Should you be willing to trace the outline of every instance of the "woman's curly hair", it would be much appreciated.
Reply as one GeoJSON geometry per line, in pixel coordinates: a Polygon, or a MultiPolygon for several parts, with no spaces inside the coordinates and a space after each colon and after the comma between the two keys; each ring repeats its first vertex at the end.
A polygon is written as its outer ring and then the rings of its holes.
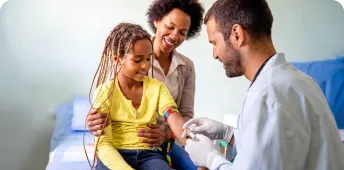
{"type": "Polygon", "coordinates": [[[179,9],[189,15],[191,19],[191,24],[186,39],[197,37],[200,33],[203,20],[204,9],[201,4],[196,0],[155,0],[150,6],[147,13],[148,17],[148,22],[150,27],[154,33],[155,35],[156,31],[156,27],[154,25],[154,21],[161,21],[163,17],[169,13],[171,11],[176,8],[179,9]]]}

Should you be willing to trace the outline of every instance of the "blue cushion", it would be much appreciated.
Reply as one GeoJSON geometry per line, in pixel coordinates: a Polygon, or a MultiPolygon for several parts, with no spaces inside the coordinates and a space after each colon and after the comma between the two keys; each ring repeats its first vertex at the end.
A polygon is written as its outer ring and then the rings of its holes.
{"type": "Polygon", "coordinates": [[[339,69],[343,68],[344,64],[344,57],[340,57],[336,59],[326,60],[324,60],[308,62],[296,62],[292,63],[295,67],[307,74],[317,81],[319,83],[323,81],[328,79],[330,74],[335,71],[339,69]]]}
{"type": "Polygon", "coordinates": [[[329,79],[326,80],[320,83],[320,86],[323,91],[333,114],[336,120],[337,125],[339,129],[344,129],[344,65],[343,68],[335,70],[330,74],[329,79]]]}
{"type": "Polygon", "coordinates": [[[88,128],[85,129],[85,123],[86,117],[89,111],[91,106],[89,101],[87,97],[74,96],[73,107],[73,116],[71,125],[71,129],[74,131],[84,131],[84,130],[88,131],[88,128]]]}
{"type": "Polygon", "coordinates": [[[344,57],[339,57],[339,58],[331,60],[316,61],[310,62],[296,63],[292,63],[295,67],[302,71],[313,78],[319,85],[323,92],[327,100],[331,110],[335,118],[338,128],[344,129],[344,57]]]}
{"type": "Polygon", "coordinates": [[[344,63],[344,56],[338,56],[340,57],[335,57],[337,58],[332,61],[336,62],[339,62],[344,63]]]}

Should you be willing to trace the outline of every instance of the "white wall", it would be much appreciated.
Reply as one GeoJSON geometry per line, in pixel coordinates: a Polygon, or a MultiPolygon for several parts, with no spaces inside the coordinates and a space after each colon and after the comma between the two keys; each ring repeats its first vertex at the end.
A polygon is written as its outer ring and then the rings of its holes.
{"type": "MultiPolygon", "coordinates": [[[[13,170],[36,170],[45,169],[48,160],[49,142],[53,127],[52,108],[59,103],[70,100],[74,94],[87,95],[93,74],[99,61],[100,56],[106,38],[111,29],[120,21],[134,22],[148,28],[145,14],[150,0],[104,0],[100,1],[80,0],[10,0],[0,9],[0,95],[0,136],[0,169],[13,170]]],[[[339,3],[331,0],[267,0],[270,4],[275,20],[273,28],[273,38],[277,50],[285,52],[290,61],[306,61],[330,58],[340,55],[344,55],[344,12],[339,3]]],[[[221,121],[224,113],[237,113],[244,98],[249,82],[242,77],[233,79],[226,78],[222,65],[212,59],[212,47],[208,43],[205,29],[203,29],[200,37],[184,43],[178,50],[190,57],[195,63],[197,75],[196,86],[196,116],[207,116],[221,121]]],[[[203,0],[204,5],[207,10],[214,0],[203,0]]]]}

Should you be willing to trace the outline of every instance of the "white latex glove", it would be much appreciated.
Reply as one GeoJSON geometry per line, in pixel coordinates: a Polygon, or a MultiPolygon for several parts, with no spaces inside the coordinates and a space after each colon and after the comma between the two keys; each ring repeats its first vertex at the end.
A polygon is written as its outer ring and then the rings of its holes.
{"type": "Polygon", "coordinates": [[[207,137],[201,134],[196,134],[197,141],[190,139],[186,140],[186,144],[185,149],[187,153],[188,153],[190,158],[196,166],[205,167],[209,169],[211,166],[214,160],[214,158],[218,155],[222,156],[221,155],[215,148],[212,141],[207,137]]]}
{"type": "MultiPolygon", "coordinates": [[[[232,137],[234,132],[233,131],[234,128],[230,126],[208,118],[202,117],[200,118],[194,118],[190,120],[183,125],[183,129],[187,129],[192,132],[196,134],[202,134],[208,137],[213,140],[220,139],[221,139],[229,143],[232,137]]],[[[188,136],[186,132],[184,131],[182,135],[183,139],[184,138],[188,136]]]]}

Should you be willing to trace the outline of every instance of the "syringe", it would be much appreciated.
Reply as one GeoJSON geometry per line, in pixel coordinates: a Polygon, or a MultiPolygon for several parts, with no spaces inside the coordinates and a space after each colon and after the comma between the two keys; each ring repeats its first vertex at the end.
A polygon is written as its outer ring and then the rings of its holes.
{"type": "Polygon", "coordinates": [[[197,137],[195,136],[197,135],[187,129],[184,129],[184,131],[187,135],[187,136],[193,140],[198,141],[197,137]]]}

